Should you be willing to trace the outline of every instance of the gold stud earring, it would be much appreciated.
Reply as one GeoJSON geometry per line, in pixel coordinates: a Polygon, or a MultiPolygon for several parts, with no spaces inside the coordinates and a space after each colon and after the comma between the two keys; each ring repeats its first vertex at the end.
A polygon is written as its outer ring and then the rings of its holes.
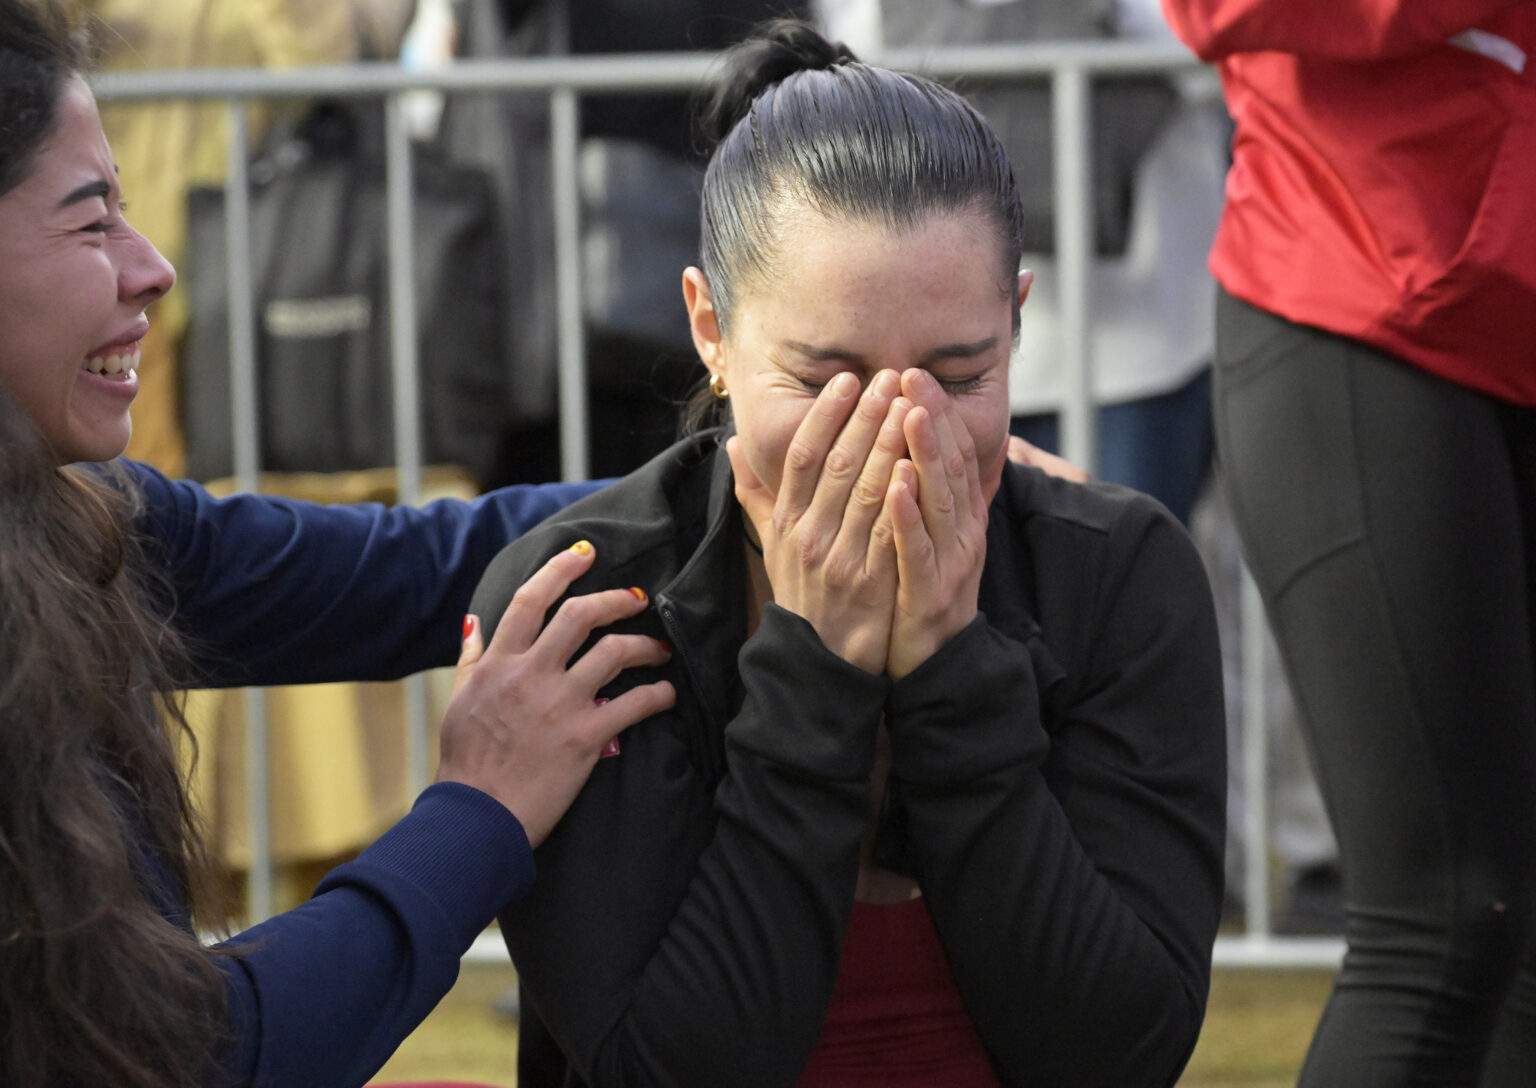
{"type": "Polygon", "coordinates": [[[709,389],[716,398],[722,400],[728,399],[730,394],[724,383],[723,374],[716,372],[711,374],[708,384],[709,389]]]}

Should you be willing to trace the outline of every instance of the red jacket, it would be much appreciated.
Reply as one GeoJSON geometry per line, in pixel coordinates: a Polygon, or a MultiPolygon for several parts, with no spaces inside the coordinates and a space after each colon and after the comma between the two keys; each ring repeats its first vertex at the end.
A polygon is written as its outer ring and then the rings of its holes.
{"type": "Polygon", "coordinates": [[[1210,262],[1213,274],[1233,295],[1289,319],[1368,342],[1450,380],[1520,404],[1536,406],[1536,0],[1162,0],[1173,30],[1202,58],[1217,62],[1236,127],[1227,203],[1210,262]]]}

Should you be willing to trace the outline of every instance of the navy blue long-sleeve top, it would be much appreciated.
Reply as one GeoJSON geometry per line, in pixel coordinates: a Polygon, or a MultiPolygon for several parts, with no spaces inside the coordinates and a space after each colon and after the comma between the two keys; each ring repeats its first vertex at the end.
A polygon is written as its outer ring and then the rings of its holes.
{"type": "MultiPolygon", "coordinates": [[[[483,568],[504,544],[597,485],[579,484],[507,488],[468,503],[448,500],[417,509],[374,505],[324,506],[271,496],[212,497],[196,484],[172,480],[142,464],[124,462],[144,498],[137,527],[152,566],[163,573],[178,627],[191,642],[202,683],[213,686],[391,679],[456,660],[463,617],[483,568]]],[[[406,816],[354,861],[329,873],[310,901],[232,938],[242,953],[220,961],[228,979],[232,1041],[220,1064],[230,1084],[315,1088],[364,1084],[454,983],[462,954],[501,908],[528,891],[535,868],[523,827],[500,802],[469,786],[443,782],[426,789],[406,816]]],[[[170,876],[162,871],[156,894],[163,899],[170,876]]]]}

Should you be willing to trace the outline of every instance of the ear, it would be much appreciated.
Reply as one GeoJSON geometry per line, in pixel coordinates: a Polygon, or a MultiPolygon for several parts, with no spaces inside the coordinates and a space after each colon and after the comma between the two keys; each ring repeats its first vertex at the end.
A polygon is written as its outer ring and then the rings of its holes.
{"type": "Polygon", "coordinates": [[[685,304],[688,312],[692,338],[699,356],[711,375],[720,373],[724,365],[722,339],[718,319],[704,273],[697,267],[690,266],[683,272],[682,285],[685,304]]]}
{"type": "Polygon", "coordinates": [[[1020,271],[1018,275],[1018,304],[1021,308],[1027,299],[1035,274],[1030,270],[1026,269],[1020,271]]]}

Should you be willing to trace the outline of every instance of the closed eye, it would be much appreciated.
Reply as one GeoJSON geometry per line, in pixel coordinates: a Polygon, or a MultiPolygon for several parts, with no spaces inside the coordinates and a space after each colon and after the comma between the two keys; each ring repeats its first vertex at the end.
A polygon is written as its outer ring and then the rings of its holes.
{"type": "Polygon", "coordinates": [[[978,375],[961,379],[953,380],[935,379],[943,390],[950,395],[960,395],[976,391],[982,384],[982,377],[978,375]]]}

